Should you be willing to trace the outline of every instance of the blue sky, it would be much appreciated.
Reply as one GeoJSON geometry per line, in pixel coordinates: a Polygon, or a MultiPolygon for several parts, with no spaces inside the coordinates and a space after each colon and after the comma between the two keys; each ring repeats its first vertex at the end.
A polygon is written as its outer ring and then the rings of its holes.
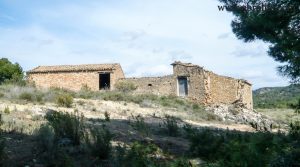
{"type": "Polygon", "coordinates": [[[17,62],[26,70],[42,65],[112,63],[116,62],[121,63],[126,76],[130,77],[167,75],[172,73],[171,63],[176,60],[197,64],[216,73],[233,77],[246,79],[253,84],[254,89],[268,86],[283,86],[288,84],[288,79],[278,75],[276,69],[279,64],[267,55],[268,44],[258,41],[247,43],[237,39],[231,30],[230,23],[233,17],[230,13],[219,12],[217,6],[221,4],[216,0],[104,0],[91,0],[87,1],[71,0],[45,0],[41,1],[31,0],[0,0],[0,57],[8,57],[12,62],[17,62]]]}

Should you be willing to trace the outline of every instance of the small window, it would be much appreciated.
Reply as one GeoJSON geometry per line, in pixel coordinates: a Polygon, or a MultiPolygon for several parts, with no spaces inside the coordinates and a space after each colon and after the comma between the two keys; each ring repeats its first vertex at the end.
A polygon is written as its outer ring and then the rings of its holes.
{"type": "Polygon", "coordinates": [[[153,86],[151,85],[153,84],[148,84],[149,87],[153,86]]]}

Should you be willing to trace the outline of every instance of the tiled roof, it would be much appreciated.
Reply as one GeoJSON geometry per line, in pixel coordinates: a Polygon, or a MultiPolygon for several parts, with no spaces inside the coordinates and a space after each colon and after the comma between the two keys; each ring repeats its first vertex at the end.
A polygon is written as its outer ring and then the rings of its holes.
{"type": "Polygon", "coordinates": [[[99,71],[112,70],[116,68],[121,68],[120,64],[114,63],[116,64],[93,64],[75,65],[66,65],[48,66],[39,66],[27,72],[30,73],[38,73],[55,72],[68,72],[85,71],[99,71]]]}

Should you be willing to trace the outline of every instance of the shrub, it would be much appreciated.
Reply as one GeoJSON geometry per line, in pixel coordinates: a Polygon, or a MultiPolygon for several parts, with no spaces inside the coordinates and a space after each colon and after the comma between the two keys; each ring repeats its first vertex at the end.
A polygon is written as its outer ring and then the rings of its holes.
{"type": "Polygon", "coordinates": [[[55,134],[54,133],[53,127],[52,129],[48,124],[44,124],[35,132],[36,140],[38,141],[38,145],[41,150],[46,151],[50,151],[53,147],[55,134]]]}
{"type": "Polygon", "coordinates": [[[154,157],[158,154],[162,154],[162,152],[160,148],[153,144],[146,144],[144,145],[140,143],[136,142],[132,144],[130,149],[127,153],[124,158],[124,166],[129,167],[140,167],[153,166],[157,166],[159,165],[159,161],[154,157]]]}
{"type": "Polygon", "coordinates": [[[149,135],[150,131],[150,127],[144,122],[144,118],[140,115],[134,116],[132,114],[132,118],[135,120],[132,125],[134,129],[147,136],[149,135]]]}
{"type": "Polygon", "coordinates": [[[133,83],[129,81],[118,81],[115,86],[117,90],[124,92],[129,92],[133,91],[137,89],[137,86],[133,83]]]}
{"type": "Polygon", "coordinates": [[[77,92],[76,96],[80,98],[87,99],[89,99],[95,96],[95,93],[91,90],[90,86],[89,88],[86,84],[82,86],[79,92],[77,92]]]}
{"type": "Polygon", "coordinates": [[[51,111],[46,114],[45,118],[49,121],[50,126],[54,129],[55,135],[55,139],[58,140],[64,138],[70,139],[74,145],[79,145],[81,140],[83,137],[83,115],[79,115],[79,113],[75,111],[75,114],[72,114],[54,111],[51,111]]]}
{"type": "Polygon", "coordinates": [[[289,134],[294,138],[300,140],[300,121],[297,121],[293,123],[290,123],[290,129],[289,134]]]}
{"type": "Polygon", "coordinates": [[[4,97],[6,95],[4,93],[0,92],[0,98],[4,97]]]}
{"type": "Polygon", "coordinates": [[[89,129],[89,133],[85,134],[85,143],[88,150],[93,156],[95,156],[101,160],[108,159],[110,156],[112,148],[111,143],[112,135],[108,129],[103,126],[101,128],[95,127],[93,127],[89,129]]]}
{"type": "Polygon", "coordinates": [[[19,99],[29,101],[33,101],[33,95],[31,93],[27,92],[24,92],[19,95],[19,99]]]}
{"type": "Polygon", "coordinates": [[[178,120],[179,119],[173,116],[167,115],[165,115],[164,125],[166,128],[168,135],[173,136],[177,136],[179,133],[178,120]]]}
{"type": "Polygon", "coordinates": [[[110,120],[110,114],[106,111],[104,112],[105,120],[105,121],[109,122],[110,120]]]}
{"type": "Polygon", "coordinates": [[[73,100],[73,96],[69,94],[61,94],[60,96],[59,94],[56,98],[56,101],[57,105],[62,107],[66,107],[70,108],[72,106],[73,100]]]}
{"type": "Polygon", "coordinates": [[[135,143],[131,144],[130,148],[126,149],[125,146],[117,146],[116,153],[114,157],[113,166],[130,167],[165,167],[163,166],[170,167],[192,167],[192,166],[189,162],[189,161],[184,158],[171,157],[167,154],[162,151],[157,145],[153,144],[146,143],[134,142],[135,143]]]}
{"type": "Polygon", "coordinates": [[[4,112],[6,114],[10,114],[10,110],[9,107],[5,107],[4,112]]]}

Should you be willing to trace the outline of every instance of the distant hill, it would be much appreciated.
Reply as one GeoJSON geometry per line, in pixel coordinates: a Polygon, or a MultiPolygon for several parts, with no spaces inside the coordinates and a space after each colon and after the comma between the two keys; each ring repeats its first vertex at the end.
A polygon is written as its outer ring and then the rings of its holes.
{"type": "Polygon", "coordinates": [[[298,99],[300,99],[300,84],[289,85],[291,86],[281,87],[267,87],[258,89],[254,91],[253,92],[254,108],[291,108],[290,104],[294,104],[297,103],[298,99]]]}

